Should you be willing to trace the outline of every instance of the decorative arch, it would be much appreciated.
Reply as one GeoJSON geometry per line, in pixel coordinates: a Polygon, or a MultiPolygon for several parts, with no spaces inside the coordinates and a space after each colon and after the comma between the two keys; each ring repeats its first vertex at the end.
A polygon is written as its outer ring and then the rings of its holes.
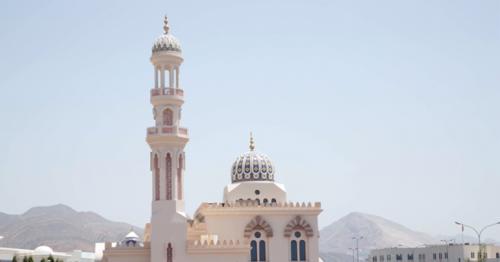
{"type": "Polygon", "coordinates": [[[159,166],[158,155],[156,154],[154,154],[153,162],[154,176],[154,180],[155,196],[155,200],[160,200],[160,170],[159,166]]]}
{"type": "Polygon", "coordinates": [[[166,126],[172,126],[173,124],[173,113],[172,109],[168,108],[167,108],[163,110],[163,125],[166,126]]]}
{"type": "Polygon", "coordinates": [[[291,237],[292,232],[295,230],[300,229],[304,231],[307,237],[313,237],[314,235],[314,231],[310,224],[300,216],[297,216],[289,222],[286,226],[284,232],[284,236],[287,237],[291,237]]]}
{"type": "Polygon", "coordinates": [[[172,262],[173,260],[173,250],[171,242],[170,244],[169,242],[166,249],[167,253],[167,262],[172,262]]]}
{"type": "Polygon", "coordinates": [[[182,190],[183,189],[182,182],[183,178],[182,177],[183,163],[183,154],[180,154],[178,160],[179,160],[177,172],[177,199],[182,200],[183,193],[182,190]]]}
{"type": "Polygon", "coordinates": [[[266,233],[266,237],[272,237],[273,235],[273,230],[269,224],[260,216],[257,216],[253,219],[246,225],[244,233],[244,237],[246,238],[250,238],[251,236],[252,231],[257,230],[262,230],[266,233]]]}
{"type": "Polygon", "coordinates": [[[166,200],[172,200],[172,158],[170,153],[167,153],[165,159],[166,179],[166,200]]]}

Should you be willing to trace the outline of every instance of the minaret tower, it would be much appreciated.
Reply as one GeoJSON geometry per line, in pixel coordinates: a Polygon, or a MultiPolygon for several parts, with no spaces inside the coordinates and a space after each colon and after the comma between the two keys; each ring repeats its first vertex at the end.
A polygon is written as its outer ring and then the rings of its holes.
{"type": "Polygon", "coordinates": [[[183,181],[185,164],[184,148],[189,139],[187,129],[180,126],[181,110],[184,100],[184,91],[180,89],[179,76],[179,69],[183,60],[179,41],[171,34],[167,18],[165,16],[164,25],[164,33],[155,42],[152,49],[151,61],[154,67],[154,87],[151,91],[151,103],[153,107],[153,114],[156,126],[147,129],[147,141],[151,149],[152,195],[151,236],[151,262],[162,262],[183,261],[186,238],[186,217],[184,212],[183,181]]]}

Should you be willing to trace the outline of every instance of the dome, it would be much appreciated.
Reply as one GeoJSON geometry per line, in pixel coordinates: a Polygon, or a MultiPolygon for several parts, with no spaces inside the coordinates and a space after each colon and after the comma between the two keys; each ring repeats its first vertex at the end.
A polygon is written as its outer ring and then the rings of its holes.
{"type": "Polygon", "coordinates": [[[254,150],[255,148],[252,136],[250,139],[250,151],[247,152],[239,156],[234,162],[232,166],[232,183],[236,183],[248,181],[274,181],[274,174],[275,170],[273,165],[270,159],[265,155],[254,150]]]}
{"type": "Polygon", "coordinates": [[[164,34],[157,38],[153,45],[152,52],[154,53],[162,51],[170,51],[181,52],[181,48],[179,40],[171,34],[169,33],[169,29],[167,17],[165,17],[164,22],[164,34]]]}
{"type": "Polygon", "coordinates": [[[139,237],[134,231],[130,231],[125,237],[125,239],[139,239],[139,237]]]}
{"type": "Polygon", "coordinates": [[[46,246],[40,246],[38,247],[33,251],[37,254],[45,255],[49,255],[53,253],[53,251],[50,247],[46,246]]]}

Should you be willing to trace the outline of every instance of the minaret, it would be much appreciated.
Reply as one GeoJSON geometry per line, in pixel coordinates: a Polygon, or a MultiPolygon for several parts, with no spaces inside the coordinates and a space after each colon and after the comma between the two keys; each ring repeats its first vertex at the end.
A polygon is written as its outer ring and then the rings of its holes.
{"type": "Polygon", "coordinates": [[[152,195],[151,238],[151,262],[162,262],[183,261],[186,238],[186,217],[184,212],[183,181],[185,163],[184,148],[189,139],[187,129],[180,126],[181,108],[184,102],[184,91],[180,88],[179,77],[179,69],[183,60],[179,41],[171,34],[167,18],[165,16],[164,25],[164,34],[157,39],[153,46],[151,60],[154,67],[154,86],[151,92],[151,103],[153,107],[153,114],[156,126],[147,129],[147,141],[151,149],[152,195]]]}

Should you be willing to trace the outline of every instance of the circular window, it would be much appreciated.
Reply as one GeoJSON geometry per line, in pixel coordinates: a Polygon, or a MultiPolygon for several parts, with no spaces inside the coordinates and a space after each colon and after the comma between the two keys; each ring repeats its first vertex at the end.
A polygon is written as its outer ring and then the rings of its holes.
{"type": "Polygon", "coordinates": [[[260,193],[260,189],[259,191],[258,189],[254,191],[256,195],[259,195],[260,193]]]}
{"type": "Polygon", "coordinates": [[[259,232],[255,232],[254,236],[256,237],[254,238],[260,238],[261,237],[261,233],[259,232]]]}
{"type": "Polygon", "coordinates": [[[297,232],[294,233],[294,234],[296,238],[300,238],[301,237],[301,233],[297,231],[297,232]]]}

